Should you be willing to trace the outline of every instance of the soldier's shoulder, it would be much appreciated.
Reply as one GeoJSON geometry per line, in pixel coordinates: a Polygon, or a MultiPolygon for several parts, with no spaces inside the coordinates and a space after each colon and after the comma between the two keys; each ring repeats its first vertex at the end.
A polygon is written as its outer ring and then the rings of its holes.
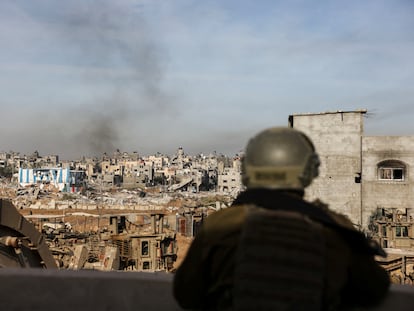
{"type": "Polygon", "coordinates": [[[241,205],[239,206],[234,206],[230,207],[214,212],[207,217],[203,225],[206,230],[225,230],[238,227],[242,224],[245,219],[246,213],[246,206],[241,205]]]}
{"type": "Polygon", "coordinates": [[[356,230],[356,229],[349,217],[341,213],[339,213],[330,208],[329,205],[319,199],[313,201],[312,204],[323,210],[339,225],[347,228],[356,230]]]}

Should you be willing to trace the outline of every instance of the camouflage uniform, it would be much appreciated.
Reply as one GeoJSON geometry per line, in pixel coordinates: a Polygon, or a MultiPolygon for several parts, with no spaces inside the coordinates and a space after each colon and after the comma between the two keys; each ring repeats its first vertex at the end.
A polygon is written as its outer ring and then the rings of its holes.
{"type": "Polygon", "coordinates": [[[326,252],[323,292],[322,300],[323,310],[334,310],[340,307],[357,305],[368,306],[377,304],[384,296],[388,289],[390,283],[388,275],[374,260],[374,255],[377,253],[346,217],[331,211],[325,206],[318,204],[311,204],[304,201],[301,196],[281,191],[258,189],[244,191],[235,201],[232,207],[216,212],[208,217],[193,242],[183,262],[176,272],[174,279],[174,295],[179,304],[184,308],[210,310],[232,310],[235,264],[240,236],[249,206],[254,203],[267,209],[280,208],[300,215],[305,214],[315,221],[320,223],[325,236],[326,252]]]}

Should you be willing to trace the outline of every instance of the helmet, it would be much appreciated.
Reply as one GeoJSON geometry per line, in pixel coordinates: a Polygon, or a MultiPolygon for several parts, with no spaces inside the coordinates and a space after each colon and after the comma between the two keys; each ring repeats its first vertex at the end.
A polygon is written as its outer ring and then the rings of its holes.
{"type": "Polygon", "coordinates": [[[289,127],[273,127],[265,130],[259,133],[248,142],[242,162],[242,181],[246,188],[261,188],[302,190],[310,184],[314,178],[318,176],[318,169],[320,162],[312,141],[302,132],[289,127]]]}

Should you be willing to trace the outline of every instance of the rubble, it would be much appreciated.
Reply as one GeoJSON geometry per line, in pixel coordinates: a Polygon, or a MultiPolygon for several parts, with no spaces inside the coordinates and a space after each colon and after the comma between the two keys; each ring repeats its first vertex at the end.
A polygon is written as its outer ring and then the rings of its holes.
{"type": "Polygon", "coordinates": [[[177,258],[184,255],[193,236],[177,229],[177,222],[181,219],[187,217],[188,228],[198,227],[200,220],[199,215],[227,207],[231,203],[231,198],[212,192],[161,192],[158,187],[127,189],[120,187],[100,187],[101,185],[93,182],[82,191],[74,192],[63,192],[55,187],[53,183],[37,183],[24,186],[2,179],[0,196],[8,198],[20,213],[26,217],[44,237],[59,269],[75,270],[80,269],[146,271],[173,271],[177,266],[177,258]]]}

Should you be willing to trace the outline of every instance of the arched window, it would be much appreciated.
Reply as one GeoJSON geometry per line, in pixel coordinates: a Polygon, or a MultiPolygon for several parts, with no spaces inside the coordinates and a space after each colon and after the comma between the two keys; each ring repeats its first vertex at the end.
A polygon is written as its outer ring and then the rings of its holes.
{"type": "Polygon", "coordinates": [[[378,178],[379,180],[400,181],[404,181],[404,180],[406,176],[406,166],[403,162],[396,160],[388,160],[386,161],[380,162],[377,167],[378,167],[378,178]]]}

